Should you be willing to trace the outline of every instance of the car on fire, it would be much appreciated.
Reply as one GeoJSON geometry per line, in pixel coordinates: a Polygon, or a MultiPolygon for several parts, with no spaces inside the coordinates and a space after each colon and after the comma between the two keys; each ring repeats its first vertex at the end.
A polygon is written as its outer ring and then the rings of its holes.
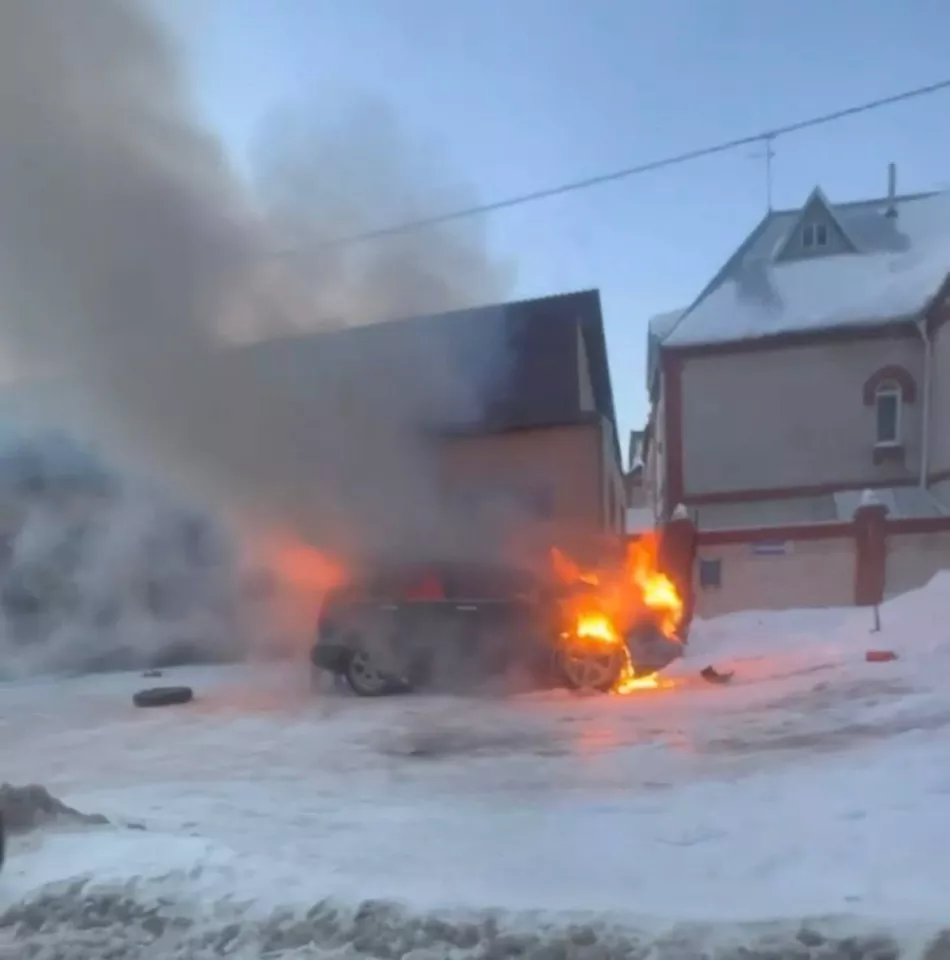
{"type": "Polygon", "coordinates": [[[575,618],[570,615],[571,600],[585,585],[566,588],[561,582],[501,565],[444,562],[429,564],[382,565],[373,572],[330,592],[322,606],[311,656],[314,673],[325,672],[344,679],[354,693],[368,698],[432,687],[457,687],[493,677],[527,674],[538,687],[560,686],[606,692],[615,688],[624,675],[641,676],[654,673],[680,654],[681,644],[665,637],[648,611],[621,642],[602,642],[580,635],[575,618]]]}

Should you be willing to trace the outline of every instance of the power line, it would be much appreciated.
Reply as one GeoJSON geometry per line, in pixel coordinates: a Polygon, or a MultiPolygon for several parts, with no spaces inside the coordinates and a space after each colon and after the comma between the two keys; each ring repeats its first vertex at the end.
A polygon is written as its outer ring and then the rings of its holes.
{"type": "Polygon", "coordinates": [[[474,206],[356,234],[343,236],[316,244],[316,246],[340,246],[364,242],[436,226],[447,222],[479,216],[589,188],[723,153],[742,147],[764,142],[768,151],[776,138],[834,122],[863,113],[929,95],[950,88],[950,78],[942,81],[774,128],[614,171],[474,206]]]}

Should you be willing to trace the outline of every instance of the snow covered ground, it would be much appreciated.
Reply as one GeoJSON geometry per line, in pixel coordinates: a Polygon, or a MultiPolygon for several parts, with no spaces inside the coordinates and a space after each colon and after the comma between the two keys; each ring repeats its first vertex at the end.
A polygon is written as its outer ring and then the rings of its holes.
{"type": "MultiPolygon", "coordinates": [[[[98,884],[120,884],[129,903],[161,902],[144,912],[214,910],[219,937],[228,917],[258,918],[252,955],[288,947],[261,934],[274,910],[305,910],[329,897],[310,925],[333,913],[334,944],[380,956],[386,951],[353,945],[366,925],[366,899],[398,900],[417,919],[437,911],[502,909],[516,930],[598,917],[681,947],[684,930],[719,936],[786,936],[807,917],[841,934],[883,927],[903,944],[920,941],[948,920],[950,745],[950,579],[950,574],[882,608],[883,632],[873,633],[869,611],[745,614],[696,626],[688,657],[669,673],[676,685],[623,698],[543,694],[493,700],[420,696],[373,702],[311,692],[307,671],[285,667],[195,668],[167,672],[162,682],[189,682],[199,695],[191,706],[148,711],[132,708],[131,693],[149,683],[134,673],[0,686],[0,780],[40,783],[75,808],[108,816],[115,826],[38,832],[15,840],[0,885],[0,914],[47,884],[89,876],[98,884]],[[710,661],[737,674],[729,687],[708,686],[696,673],[710,661]],[[900,653],[893,663],[866,663],[864,653],[880,647],[900,653]]],[[[73,892],[38,906],[48,931],[86,929],[64,906],[73,892]]],[[[0,930],[33,930],[21,906],[0,920],[0,930]]],[[[876,940],[868,948],[842,947],[842,956],[884,956],[895,949],[876,940]]],[[[791,956],[813,953],[829,930],[795,940],[791,956]]],[[[584,927],[566,940],[578,949],[594,948],[584,927]]],[[[453,933],[432,956],[463,949],[453,933]]],[[[99,942],[88,956],[108,954],[99,942]]]]}

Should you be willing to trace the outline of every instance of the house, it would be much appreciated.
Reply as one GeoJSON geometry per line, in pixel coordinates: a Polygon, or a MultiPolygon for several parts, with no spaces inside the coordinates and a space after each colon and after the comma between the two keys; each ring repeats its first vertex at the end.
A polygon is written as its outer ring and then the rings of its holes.
{"type": "Polygon", "coordinates": [[[949,193],[897,194],[894,166],[890,166],[887,193],[876,199],[836,204],[816,187],[800,209],[769,211],[690,304],[649,322],[647,383],[651,406],[644,461],[647,496],[659,521],[683,505],[700,531],[697,577],[700,613],[766,606],[817,606],[856,601],[855,548],[849,524],[869,490],[888,516],[886,591],[891,594],[920,584],[950,562],[950,534],[943,532],[950,514],[950,199],[949,193]]]}
{"type": "MultiPolygon", "coordinates": [[[[316,536],[341,515],[340,529],[353,527],[353,518],[376,539],[431,541],[421,532],[424,524],[440,528],[434,536],[465,549],[488,511],[504,530],[508,515],[535,521],[544,534],[568,546],[584,535],[621,537],[624,521],[623,475],[599,293],[590,290],[440,314],[279,337],[234,347],[201,360],[201,367],[228,402],[238,399],[241,413],[230,412],[235,426],[222,441],[224,459],[213,448],[209,454],[220,477],[222,463],[246,466],[243,487],[266,501],[276,482],[278,495],[307,508],[316,536]],[[438,511],[452,514],[452,523],[439,523],[438,511]],[[278,465],[255,472],[257,460],[278,465]]],[[[55,423],[70,429],[68,398],[80,392],[66,376],[61,383],[24,382],[0,390],[0,409],[10,421],[55,423]]],[[[176,424],[187,416],[197,391],[181,391],[180,402],[171,386],[163,402],[175,408],[176,424]]],[[[204,442],[212,448],[217,438],[205,433],[204,442]]],[[[228,407],[216,398],[213,409],[228,407]]]]}
{"type": "Polygon", "coordinates": [[[366,424],[365,410],[386,406],[383,422],[390,427],[403,407],[407,428],[425,435],[426,455],[433,456],[442,498],[460,504],[470,523],[476,523],[480,505],[507,503],[521,516],[537,520],[552,537],[566,545],[591,534],[621,536],[624,527],[625,505],[621,459],[599,293],[591,290],[266,341],[243,349],[247,359],[259,368],[306,381],[337,376],[365,413],[354,421],[366,424]]]}
{"type": "Polygon", "coordinates": [[[629,435],[627,457],[627,467],[624,477],[624,483],[626,502],[626,520],[625,527],[627,534],[640,534],[655,527],[655,518],[652,506],[648,501],[645,483],[645,465],[643,457],[646,431],[640,430],[632,430],[629,435]]]}

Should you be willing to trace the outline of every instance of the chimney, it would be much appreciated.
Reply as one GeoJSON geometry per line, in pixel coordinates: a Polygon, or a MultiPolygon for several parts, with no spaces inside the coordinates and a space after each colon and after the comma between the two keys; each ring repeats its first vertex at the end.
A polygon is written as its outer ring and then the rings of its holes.
{"type": "Polygon", "coordinates": [[[885,215],[890,218],[896,218],[897,214],[896,199],[896,164],[892,162],[888,164],[888,202],[885,215]]]}

